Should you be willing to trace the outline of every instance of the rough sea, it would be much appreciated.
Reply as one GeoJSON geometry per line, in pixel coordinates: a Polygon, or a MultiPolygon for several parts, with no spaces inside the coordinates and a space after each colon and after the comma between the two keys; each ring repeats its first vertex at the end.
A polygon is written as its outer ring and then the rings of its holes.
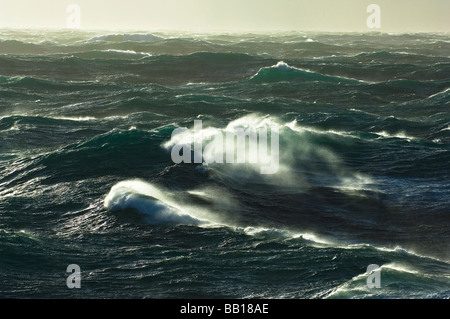
{"type": "Polygon", "coordinates": [[[316,33],[228,34],[21,30],[0,30],[0,297],[11,298],[450,298],[450,38],[448,34],[316,33]],[[257,165],[222,163],[174,163],[171,157],[172,132],[178,128],[194,129],[194,120],[202,120],[203,132],[255,131],[266,122],[279,130],[279,168],[276,174],[260,174],[257,165]],[[80,266],[81,289],[69,289],[67,266],[73,264],[80,266]],[[378,265],[380,288],[368,287],[369,265],[378,265]]]}

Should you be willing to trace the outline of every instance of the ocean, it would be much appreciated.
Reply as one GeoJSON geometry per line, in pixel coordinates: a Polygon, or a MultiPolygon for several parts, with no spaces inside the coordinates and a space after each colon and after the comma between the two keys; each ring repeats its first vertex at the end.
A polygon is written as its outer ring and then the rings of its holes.
{"type": "Polygon", "coordinates": [[[450,38],[448,34],[324,33],[311,32],[247,33],[119,32],[71,30],[22,30],[0,29],[0,298],[264,298],[301,299],[324,298],[450,298],[450,38]],[[279,167],[275,174],[261,174],[257,164],[239,163],[173,162],[170,149],[177,142],[176,128],[190,134],[197,120],[202,120],[202,133],[246,130],[254,132],[265,123],[277,128],[279,135],[279,167]],[[69,289],[73,264],[79,267],[77,288],[69,289]]]}

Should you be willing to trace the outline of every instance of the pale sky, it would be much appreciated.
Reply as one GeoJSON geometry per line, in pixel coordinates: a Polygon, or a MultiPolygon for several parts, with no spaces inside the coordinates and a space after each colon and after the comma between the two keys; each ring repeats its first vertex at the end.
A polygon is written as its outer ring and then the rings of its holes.
{"type": "Polygon", "coordinates": [[[378,4],[381,9],[381,28],[374,31],[386,32],[450,32],[450,0],[125,0],[0,0],[0,27],[17,28],[21,27],[36,28],[67,28],[67,19],[70,14],[66,12],[68,4],[77,4],[81,9],[81,25],[82,29],[144,30],[229,31],[367,31],[373,31],[367,28],[366,20],[370,14],[365,11],[369,4],[378,4]]]}

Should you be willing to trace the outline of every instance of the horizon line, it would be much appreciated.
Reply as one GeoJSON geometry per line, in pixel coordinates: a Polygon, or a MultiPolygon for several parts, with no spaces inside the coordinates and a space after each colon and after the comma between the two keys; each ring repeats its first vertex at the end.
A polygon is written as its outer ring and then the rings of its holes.
{"type": "Polygon", "coordinates": [[[100,27],[86,28],[45,27],[25,26],[0,26],[0,30],[23,31],[42,31],[87,32],[127,32],[170,33],[178,33],[182,32],[186,33],[219,34],[268,34],[291,33],[313,33],[348,34],[376,34],[383,35],[381,34],[389,35],[396,34],[394,35],[415,34],[438,34],[449,35],[450,31],[384,31],[379,29],[369,30],[344,30],[333,30],[311,29],[298,30],[288,29],[266,30],[254,30],[250,29],[246,30],[235,30],[231,29],[213,30],[176,29],[163,29],[141,28],[98,28],[100,27]]]}

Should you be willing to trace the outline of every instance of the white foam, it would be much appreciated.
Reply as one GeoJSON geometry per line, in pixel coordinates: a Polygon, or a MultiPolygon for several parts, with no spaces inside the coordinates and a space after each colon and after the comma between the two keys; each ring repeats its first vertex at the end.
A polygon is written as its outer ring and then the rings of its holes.
{"type": "Polygon", "coordinates": [[[112,49],[108,49],[106,50],[102,50],[102,52],[112,53],[128,55],[148,56],[152,56],[152,54],[144,52],[137,52],[133,50],[124,50],[112,49]]]}
{"type": "Polygon", "coordinates": [[[439,96],[443,95],[448,92],[450,92],[450,88],[448,88],[444,89],[444,90],[429,96],[429,97],[426,98],[429,99],[439,96]]]}
{"type": "Polygon", "coordinates": [[[319,134],[329,135],[327,134],[337,135],[345,137],[354,138],[359,139],[359,137],[355,136],[348,132],[343,131],[331,130],[321,130],[309,127],[299,126],[297,120],[292,120],[294,121],[285,124],[285,126],[290,128],[291,130],[302,133],[305,132],[309,132],[319,134]]]}
{"type": "Polygon", "coordinates": [[[289,230],[277,228],[257,227],[249,226],[244,228],[240,227],[236,227],[234,230],[241,231],[250,236],[260,236],[274,238],[284,239],[288,240],[297,239],[303,239],[307,241],[311,242],[311,244],[317,247],[329,247],[334,245],[331,241],[327,240],[316,235],[310,232],[297,232],[289,230]]]}
{"type": "Polygon", "coordinates": [[[223,208],[234,211],[238,211],[240,206],[239,203],[235,197],[228,193],[226,189],[222,187],[214,186],[210,186],[187,191],[187,193],[194,196],[194,197],[201,198],[213,204],[217,208],[223,208]]]}
{"type": "MultiPolygon", "coordinates": [[[[358,191],[376,191],[376,184],[370,176],[350,171],[333,152],[325,147],[318,147],[310,142],[310,137],[302,133],[329,134],[355,138],[348,133],[331,130],[323,131],[306,127],[300,127],[295,120],[291,122],[282,124],[277,118],[254,114],[250,114],[230,122],[225,128],[206,127],[199,131],[186,128],[172,135],[171,139],[162,144],[163,148],[169,150],[175,145],[191,145],[191,151],[197,145],[202,144],[206,140],[208,144],[214,136],[241,131],[256,133],[259,128],[265,127],[276,128],[280,135],[283,145],[278,151],[279,160],[278,171],[274,174],[263,176],[259,173],[262,167],[273,159],[272,154],[266,158],[258,158],[257,163],[249,162],[250,153],[245,155],[248,157],[244,164],[228,163],[224,160],[221,164],[208,157],[208,153],[204,151],[202,167],[197,169],[210,172],[214,176],[235,183],[247,182],[249,177],[252,182],[279,185],[286,189],[290,187],[299,193],[310,187],[312,183],[336,188],[343,192],[347,192],[359,196],[365,196],[364,192],[358,191]],[[314,163],[318,161],[329,168],[332,173],[327,179],[312,179],[299,171],[293,173],[295,169],[294,165],[300,158],[305,161],[305,166],[314,169],[314,163]],[[296,137],[292,132],[301,135],[296,137]]],[[[225,150],[234,145],[228,145],[227,138],[225,150]]],[[[225,151],[222,157],[226,157],[225,151]]]]}
{"type": "Polygon", "coordinates": [[[274,130],[278,133],[281,126],[275,118],[268,117],[255,114],[250,114],[232,121],[225,128],[206,127],[196,128],[195,126],[191,129],[185,128],[181,128],[175,131],[167,142],[163,143],[162,147],[169,150],[176,145],[184,145],[191,146],[191,150],[201,147],[204,147],[202,154],[203,165],[223,170],[231,176],[233,172],[241,174],[245,171],[252,173],[261,172],[265,169],[274,167],[278,164],[278,149],[272,147],[276,142],[272,138],[274,130]],[[235,142],[235,136],[250,136],[255,137],[252,144],[241,145],[235,142]],[[256,149],[261,146],[261,128],[266,128],[266,146],[267,152],[256,149]],[[249,146],[249,151],[245,150],[245,146],[249,146]]]}
{"type": "Polygon", "coordinates": [[[262,70],[272,69],[276,69],[289,72],[294,71],[306,73],[308,73],[312,75],[317,75],[321,76],[325,78],[334,78],[349,81],[355,81],[363,83],[367,83],[365,81],[357,79],[340,76],[339,77],[335,76],[317,73],[313,71],[308,69],[298,68],[290,65],[283,61],[279,61],[276,65],[273,65],[269,67],[264,67],[259,70],[256,74],[250,77],[250,79],[252,79],[259,75],[262,70]]]}
{"type": "Polygon", "coordinates": [[[416,274],[420,273],[416,270],[415,270],[408,266],[403,265],[396,263],[392,263],[384,265],[383,265],[379,268],[383,269],[384,268],[394,270],[398,272],[400,272],[412,274],[416,274]]]}
{"type": "Polygon", "coordinates": [[[4,131],[19,131],[21,130],[21,126],[18,123],[18,121],[15,121],[13,125],[14,126],[12,126],[8,129],[4,131]]]}
{"type": "Polygon", "coordinates": [[[273,65],[269,67],[264,67],[260,69],[259,69],[257,73],[250,77],[250,79],[252,79],[256,77],[260,74],[261,71],[269,69],[277,69],[283,71],[301,71],[305,72],[312,73],[311,71],[297,68],[289,65],[283,61],[279,61],[276,65],[273,65]]]}
{"type": "MultiPolygon", "coordinates": [[[[367,271],[361,274],[356,275],[348,281],[342,284],[335,288],[326,296],[327,298],[332,297],[338,295],[342,293],[351,292],[353,293],[358,292],[364,293],[370,295],[373,291],[367,287],[366,280],[370,274],[377,270],[382,272],[384,268],[385,269],[394,270],[394,271],[408,274],[424,276],[429,276],[425,274],[422,274],[418,271],[409,266],[403,264],[395,263],[388,263],[390,264],[385,264],[376,269],[372,269],[369,273],[367,271]]],[[[386,294],[386,291],[382,292],[386,294]]]]}
{"type": "Polygon", "coordinates": [[[111,211],[134,209],[146,216],[146,220],[150,223],[157,224],[164,223],[187,224],[199,224],[209,222],[198,217],[187,211],[171,200],[163,191],[149,183],[138,180],[129,180],[120,182],[112,187],[111,190],[104,200],[104,206],[111,211]]]}
{"type": "Polygon", "coordinates": [[[298,71],[304,71],[295,67],[293,67],[289,65],[283,61],[279,61],[276,65],[271,66],[270,68],[275,68],[280,70],[289,71],[297,70],[298,71]]]}
{"type": "Polygon", "coordinates": [[[62,120],[73,121],[80,122],[96,120],[98,119],[94,117],[83,116],[85,117],[73,117],[55,116],[51,116],[47,118],[49,118],[53,119],[62,120]]]}
{"type": "Polygon", "coordinates": [[[347,291],[358,292],[369,292],[369,289],[365,283],[351,287],[358,281],[362,281],[367,277],[368,273],[364,273],[356,276],[344,283],[333,289],[325,298],[329,298],[335,296],[339,296],[339,294],[349,292],[347,291]]]}
{"type": "Polygon", "coordinates": [[[394,133],[392,134],[385,131],[380,131],[382,132],[377,132],[373,133],[376,134],[383,138],[395,138],[404,139],[408,141],[409,142],[412,140],[416,140],[417,138],[412,136],[408,136],[405,132],[401,131],[402,132],[394,133]]]}

